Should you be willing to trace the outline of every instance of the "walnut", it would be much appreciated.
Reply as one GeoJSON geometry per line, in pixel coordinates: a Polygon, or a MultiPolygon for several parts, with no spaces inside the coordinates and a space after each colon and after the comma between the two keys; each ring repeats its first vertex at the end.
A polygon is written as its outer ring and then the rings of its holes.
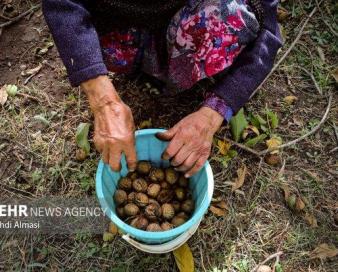
{"type": "Polygon", "coordinates": [[[134,216],[138,214],[139,212],[140,211],[138,206],[132,203],[128,203],[124,208],[124,213],[125,211],[126,216],[134,216]]]}
{"type": "Polygon", "coordinates": [[[179,187],[175,189],[175,194],[176,198],[180,201],[183,201],[185,199],[186,195],[186,191],[182,188],[179,187]]]}
{"type": "Polygon", "coordinates": [[[174,226],[174,225],[166,221],[162,223],[161,226],[162,230],[164,231],[169,230],[175,227],[174,226]]]}
{"type": "Polygon", "coordinates": [[[162,229],[159,224],[155,223],[150,223],[152,224],[149,224],[146,230],[149,231],[155,232],[159,232],[163,230],[162,229]]]}
{"type": "Polygon", "coordinates": [[[166,203],[170,202],[173,198],[174,196],[174,192],[171,190],[161,190],[159,194],[158,195],[157,200],[161,203],[166,203]]]}
{"type": "Polygon", "coordinates": [[[115,203],[118,205],[124,204],[127,200],[127,193],[124,191],[119,189],[115,191],[114,196],[115,203]]]}
{"type": "Polygon", "coordinates": [[[267,164],[273,166],[279,165],[281,163],[281,159],[279,155],[277,154],[268,154],[264,159],[267,164]]]}
{"type": "Polygon", "coordinates": [[[177,214],[177,216],[185,219],[186,221],[188,219],[188,215],[184,212],[181,212],[177,214]]]}
{"type": "Polygon", "coordinates": [[[157,204],[155,205],[160,206],[159,202],[157,200],[150,198],[149,199],[149,204],[157,204]]]}
{"type": "Polygon", "coordinates": [[[124,219],[125,217],[124,207],[120,206],[116,208],[116,212],[119,218],[124,219]]]}
{"type": "Polygon", "coordinates": [[[139,161],[137,165],[137,172],[142,175],[148,175],[150,171],[151,167],[151,164],[147,161],[139,161]]]}
{"type": "Polygon", "coordinates": [[[134,203],[135,202],[136,192],[131,192],[130,194],[129,192],[127,199],[128,203],[134,203]]]}
{"type": "Polygon", "coordinates": [[[132,186],[132,182],[131,178],[127,177],[123,177],[119,180],[118,187],[119,189],[127,191],[131,190],[132,186]]]}
{"type": "Polygon", "coordinates": [[[178,183],[180,187],[188,187],[189,183],[189,180],[182,175],[179,177],[178,183]]]}
{"type": "Polygon", "coordinates": [[[162,181],[160,184],[161,188],[164,189],[168,189],[172,186],[170,184],[165,181],[162,181]]]}
{"type": "Polygon", "coordinates": [[[188,199],[184,201],[181,206],[182,211],[187,212],[185,213],[189,213],[193,212],[194,208],[195,204],[194,206],[194,201],[192,199],[188,199]]]}
{"type": "Polygon", "coordinates": [[[178,179],[178,173],[172,168],[168,168],[166,169],[165,170],[165,178],[168,183],[172,185],[176,183],[178,179]]]}
{"type": "Polygon", "coordinates": [[[127,177],[129,177],[132,181],[138,178],[137,172],[131,172],[129,173],[128,173],[127,177]]]}
{"type": "Polygon", "coordinates": [[[149,177],[152,182],[159,182],[164,180],[165,176],[164,171],[162,169],[158,168],[153,168],[150,172],[149,177]]]}
{"type": "Polygon", "coordinates": [[[171,203],[176,213],[178,213],[180,210],[181,205],[180,202],[176,201],[174,201],[171,203]]]}
{"type": "Polygon", "coordinates": [[[137,178],[139,179],[134,180],[132,185],[135,191],[140,192],[144,192],[144,194],[147,190],[148,186],[147,181],[142,178],[137,178]]]}
{"type": "Polygon", "coordinates": [[[165,219],[169,220],[173,218],[175,214],[175,211],[172,205],[168,203],[166,203],[161,206],[162,210],[162,217],[165,219]]]}
{"type": "Polygon", "coordinates": [[[144,207],[148,205],[148,202],[149,200],[147,195],[143,193],[137,193],[135,197],[135,204],[140,207],[144,207]]]}
{"type": "Polygon", "coordinates": [[[161,208],[159,205],[153,204],[149,204],[145,209],[145,216],[151,221],[155,221],[159,218],[160,218],[162,213],[161,208]]]}
{"type": "Polygon", "coordinates": [[[171,224],[172,224],[176,227],[177,227],[185,223],[186,221],[186,219],[182,217],[178,216],[176,216],[171,220],[171,224]]]}
{"type": "Polygon", "coordinates": [[[159,184],[153,183],[149,185],[147,190],[147,194],[151,197],[156,198],[158,195],[161,189],[161,186],[159,184]]]}
{"type": "Polygon", "coordinates": [[[143,217],[145,216],[139,215],[141,216],[138,216],[131,221],[130,225],[134,227],[142,230],[146,230],[146,229],[148,226],[149,222],[148,222],[147,218],[143,217]]]}

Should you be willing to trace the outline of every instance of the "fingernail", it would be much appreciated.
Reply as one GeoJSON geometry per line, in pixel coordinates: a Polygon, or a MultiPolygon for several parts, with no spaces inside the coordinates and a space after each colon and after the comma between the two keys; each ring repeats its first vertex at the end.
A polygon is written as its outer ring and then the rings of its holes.
{"type": "Polygon", "coordinates": [[[130,167],[129,172],[135,172],[136,169],[135,168],[131,168],[130,167]]]}
{"type": "Polygon", "coordinates": [[[185,174],[184,177],[186,178],[190,178],[191,177],[190,174],[185,174]]]}
{"type": "Polygon", "coordinates": [[[162,154],[162,159],[165,160],[169,160],[169,156],[165,155],[167,154],[162,154]]]}

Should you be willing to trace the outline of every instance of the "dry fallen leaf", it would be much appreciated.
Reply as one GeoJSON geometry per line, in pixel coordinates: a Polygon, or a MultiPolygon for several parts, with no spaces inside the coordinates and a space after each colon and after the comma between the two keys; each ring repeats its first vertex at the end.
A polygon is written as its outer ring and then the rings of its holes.
{"type": "Polygon", "coordinates": [[[252,125],[248,125],[245,129],[242,134],[242,139],[245,140],[248,136],[253,135],[257,136],[261,134],[260,133],[257,127],[256,127],[252,125]]]}
{"type": "Polygon", "coordinates": [[[280,6],[278,6],[277,15],[277,17],[279,22],[283,22],[289,15],[289,12],[284,8],[280,6]]]}
{"type": "Polygon", "coordinates": [[[210,206],[209,211],[213,213],[214,215],[218,217],[222,217],[226,215],[226,210],[224,209],[219,208],[214,206],[210,206]]]}
{"type": "Polygon", "coordinates": [[[0,90],[0,104],[3,105],[6,103],[8,96],[7,89],[7,85],[4,85],[0,90]]]}
{"type": "Polygon", "coordinates": [[[286,41],[288,37],[286,29],[280,24],[278,24],[282,38],[283,43],[284,42],[286,41]]]}
{"type": "Polygon", "coordinates": [[[270,139],[266,141],[266,144],[269,150],[271,150],[270,154],[275,154],[279,153],[279,150],[275,148],[278,148],[282,143],[282,141],[280,137],[275,136],[270,139]]]}
{"type": "Polygon", "coordinates": [[[317,47],[317,51],[319,56],[323,63],[324,61],[325,63],[325,54],[322,48],[321,47],[317,47]]]}
{"type": "Polygon", "coordinates": [[[332,77],[333,76],[337,83],[338,83],[338,67],[334,69],[331,73],[332,77]]]}
{"type": "Polygon", "coordinates": [[[272,272],[272,268],[271,270],[270,266],[266,265],[260,265],[257,269],[256,271],[259,272],[272,272]]]}
{"type": "Polygon", "coordinates": [[[292,95],[284,97],[283,101],[287,104],[290,105],[294,103],[294,102],[298,100],[299,99],[295,96],[292,95]]]}
{"type": "Polygon", "coordinates": [[[310,254],[310,259],[317,259],[315,258],[323,259],[335,257],[337,254],[338,256],[338,249],[333,245],[329,245],[325,243],[322,243],[313,250],[310,254]]]}
{"type": "Polygon", "coordinates": [[[231,144],[229,142],[225,141],[218,140],[217,142],[217,146],[219,150],[220,154],[225,155],[227,154],[231,146],[231,144]]]}
{"type": "Polygon", "coordinates": [[[178,268],[180,272],[193,272],[194,270],[194,261],[192,253],[190,248],[187,243],[186,243],[181,246],[173,251],[174,257],[178,268]]]}
{"type": "Polygon", "coordinates": [[[215,203],[214,205],[218,207],[219,208],[228,210],[228,206],[225,201],[222,200],[222,201],[215,203]]]}
{"type": "Polygon", "coordinates": [[[39,55],[43,55],[47,53],[50,48],[54,46],[54,43],[49,41],[46,41],[43,46],[44,47],[38,47],[35,49],[35,53],[39,55]]]}
{"type": "Polygon", "coordinates": [[[280,186],[282,187],[280,188],[282,188],[284,193],[284,198],[286,202],[288,198],[289,198],[290,194],[290,187],[289,189],[288,185],[284,184],[280,186]]]}
{"type": "Polygon", "coordinates": [[[29,76],[35,74],[36,74],[41,70],[42,66],[41,62],[39,65],[34,68],[26,70],[21,72],[21,76],[29,76]]]}
{"type": "Polygon", "coordinates": [[[317,221],[313,214],[306,213],[304,217],[306,221],[309,225],[309,226],[314,227],[312,228],[318,227],[317,221]]]}
{"type": "Polygon", "coordinates": [[[115,235],[118,233],[118,229],[116,225],[112,222],[110,222],[109,227],[109,231],[108,229],[109,233],[111,233],[115,235]]]}
{"type": "Polygon", "coordinates": [[[302,197],[297,197],[295,205],[295,209],[298,211],[300,211],[304,209],[305,208],[305,204],[301,198],[302,197]]]}
{"type": "Polygon", "coordinates": [[[237,172],[237,176],[238,176],[232,186],[232,192],[233,192],[238,189],[241,188],[244,183],[246,174],[247,173],[247,169],[245,165],[243,165],[243,167],[238,169],[237,172]]]}
{"type": "Polygon", "coordinates": [[[113,241],[113,240],[115,236],[116,235],[112,235],[114,234],[108,232],[104,232],[103,237],[103,241],[105,242],[109,242],[113,241]]]}

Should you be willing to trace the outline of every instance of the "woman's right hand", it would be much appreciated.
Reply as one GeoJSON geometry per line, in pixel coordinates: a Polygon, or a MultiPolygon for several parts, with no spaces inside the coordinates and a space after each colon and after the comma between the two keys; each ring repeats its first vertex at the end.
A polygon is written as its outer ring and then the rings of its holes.
{"type": "Polygon", "coordinates": [[[130,109],[119,97],[113,85],[107,76],[100,76],[96,78],[89,80],[81,84],[81,86],[87,95],[91,109],[94,115],[94,142],[97,149],[102,155],[103,161],[107,164],[109,164],[114,171],[119,171],[121,167],[120,162],[122,153],[125,154],[129,171],[135,171],[137,160],[135,148],[135,143],[134,132],[135,128],[132,113],[130,109]]]}

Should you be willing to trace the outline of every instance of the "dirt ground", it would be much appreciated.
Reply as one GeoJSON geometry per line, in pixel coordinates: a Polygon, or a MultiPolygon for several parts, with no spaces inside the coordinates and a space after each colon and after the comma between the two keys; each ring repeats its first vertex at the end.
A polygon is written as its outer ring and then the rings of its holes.
{"type": "MultiPolygon", "coordinates": [[[[338,179],[337,148],[338,142],[337,121],[338,111],[336,82],[330,73],[337,67],[338,44],[337,33],[338,7],[336,1],[286,0],[281,4],[286,10],[289,16],[281,21],[285,44],[276,59],[281,58],[292,45],[308,15],[319,4],[315,12],[306,25],[298,42],[245,108],[246,113],[259,113],[263,115],[267,108],[278,114],[279,124],[274,133],[282,138],[284,143],[294,140],[309,132],[319,124],[327,108],[329,94],[333,96],[327,119],[314,134],[280,151],[281,163],[274,167],[266,163],[263,158],[234,145],[238,155],[228,160],[215,144],[210,160],[214,171],[216,184],[214,197],[223,199],[227,203],[226,215],[218,217],[212,211],[206,215],[197,232],[188,242],[192,250],[197,271],[250,271],[271,254],[282,251],[277,271],[337,271],[338,263],[337,256],[329,258],[313,258],[313,250],[319,245],[325,243],[332,247],[338,247],[338,179]],[[248,168],[244,186],[232,193],[231,184],[236,178],[236,171],[244,165],[248,168]],[[287,206],[284,194],[285,188],[303,201],[304,207],[294,210],[287,206]],[[298,99],[290,105],[284,102],[285,96],[294,96],[298,99]]],[[[95,194],[94,177],[99,155],[92,147],[90,156],[82,162],[76,160],[75,131],[80,122],[93,122],[87,102],[79,89],[70,87],[67,76],[42,15],[41,9],[37,8],[18,21],[2,29],[0,40],[0,87],[6,84],[16,84],[20,92],[14,97],[9,97],[4,106],[0,106],[0,175],[1,197],[86,196],[95,194]],[[40,66],[40,71],[32,76],[22,76],[22,72],[40,66]]],[[[170,253],[157,256],[143,253],[131,247],[118,236],[110,243],[103,243],[101,235],[31,235],[19,236],[14,233],[0,236],[1,253],[0,258],[0,271],[38,271],[177,271],[173,257],[170,253]]],[[[152,127],[169,128],[184,116],[198,108],[202,98],[200,92],[191,91],[172,98],[155,95],[145,88],[146,80],[139,78],[132,81],[122,77],[111,76],[124,101],[132,108],[137,127],[150,118],[152,127]]],[[[39,4],[39,1],[3,0],[0,4],[0,25],[39,4]]],[[[220,138],[232,138],[227,125],[217,133],[220,138]]],[[[257,152],[265,148],[262,143],[254,147],[257,152]]],[[[275,258],[267,262],[272,267],[275,262],[275,258]]]]}

